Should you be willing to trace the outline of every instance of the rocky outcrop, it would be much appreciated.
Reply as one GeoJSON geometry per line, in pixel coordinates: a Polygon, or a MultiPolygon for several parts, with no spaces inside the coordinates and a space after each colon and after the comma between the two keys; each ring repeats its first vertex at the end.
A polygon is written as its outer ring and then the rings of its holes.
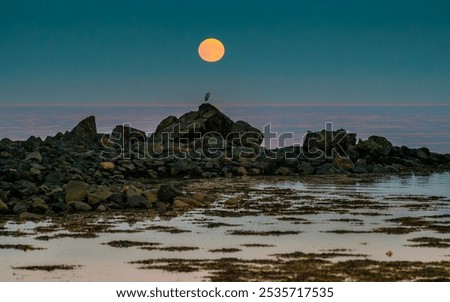
{"type": "Polygon", "coordinates": [[[164,119],[158,126],[155,132],[152,136],[151,140],[157,142],[164,142],[172,141],[175,143],[183,143],[193,147],[197,147],[196,143],[200,143],[201,138],[209,139],[213,139],[218,141],[226,148],[228,144],[238,146],[251,146],[255,145],[259,146],[263,138],[262,132],[243,121],[233,122],[230,118],[221,112],[215,107],[208,103],[200,105],[198,111],[192,111],[185,114],[178,118],[171,116],[164,119]]]}
{"type": "Polygon", "coordinates": [[[273,175],[303,177],[313,174],[388,173],[450,171],[450,154],[435,154],[426,148],[412,149],[405,146],[395,146],[386,138],[379,136],[371,136],[366,140],[356,140],[356,134],[342,130],[332,131],[308,132],[302,147],[298,146],[268,150],[260,146],[262,139],[262,133],[244,121],[234,121],[210,104],[202,104],[197,111],[188,112],[180,117],[169,116],[160,123],[150,140],[143,131],[124,125],[115,127],[111,136],[97,133],[94,117],[89,117],[80,122],[72,131],[55,135],[44,140],[32,136],[27,141],[13,141],[6,139],[0,140],[0,215],[13,214],[28,217],[89,211],[105,211],[117,209],[133,209],[137,211],[157,211],[178,210],[207,205],[209,199],[185,192],[170,184],[167,179],[176,178],[250,177],[260,175],[273,175]],[[113,140],[117,134],[126,139],[122,144],[113,140]]]}

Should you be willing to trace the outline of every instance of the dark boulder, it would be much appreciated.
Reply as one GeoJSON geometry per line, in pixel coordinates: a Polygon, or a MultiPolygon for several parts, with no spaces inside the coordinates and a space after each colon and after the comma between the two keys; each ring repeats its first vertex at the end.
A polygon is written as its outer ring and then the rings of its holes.
{"type": "Polygon", "coordinates": [[[331,131],[323,130],[319,132],[313,132],[309,131],[305,137],[303,144],[303,151],[307,154],[312,154],[318,156],[322,155],[331,156],[338,154],[342,156],[347,156],[348,151],[350,147],[356,144],[356,133],[350,133],[343,129],[340,129],[336,131],[331,131]]]}
{"type": "Polygon", "coordinates": [[[159,201],[172,203],[176,197],[185,195],[184,193],[173,186],[171,185],[162,185],[158,191],[157,193],[158,199],[159,201]]]}
{"type": "Polygon", "coordinates": [[[134,128],[133,128],[126,124],[122,125],[117,125],[113,130],[111,134],[110,139],[112,141],[120,144],[127,145],[136,141],[146,141],[147,137],[145,132],[141,130],[134,128]]]}
{"type": "Polygon", "coordinates": [[[96,141],[97,139],[97,131],[95,117],[93,116],[89,116],[80,122],[70,131],[70,135],[73,139],[84,142],[89,142],[96,141]]]}
{"type": "Polygon", "coordinates": [[[197,148],[201,138],[204,147],[210,147],[213,138],[219,148],[226,148],[227,144],[231,144],[241,146],[258,146],[262,141],[263,136],[261,132],[247,123],[242,121],[234,122],[227,116],[214,106],[208,103],[200,105],[198,111],[193,111],[186,113],[179,118],[170,116],[161,121],[152,137],[151,141],[165,143],[169,141],[173,143],[182,143],[191,145],[195,142],[197,148]]]}

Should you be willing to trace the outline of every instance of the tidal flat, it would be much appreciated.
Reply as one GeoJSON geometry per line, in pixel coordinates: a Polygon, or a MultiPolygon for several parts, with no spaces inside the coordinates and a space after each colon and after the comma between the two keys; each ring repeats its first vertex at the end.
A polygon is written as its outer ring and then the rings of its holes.
{"type": "Polygon", "coordinates": [[[346,175],[226,178],[202,179],[174,179],[173,183],[187,192],[198,192],[209,198],[208,206],[161,212],[153,210],[135,210],[80,213],[45,218],[33,221],[23,221],[13,216],[0,216],[0,281],[450,281],[450,173],[424,175],[346,175]]]}

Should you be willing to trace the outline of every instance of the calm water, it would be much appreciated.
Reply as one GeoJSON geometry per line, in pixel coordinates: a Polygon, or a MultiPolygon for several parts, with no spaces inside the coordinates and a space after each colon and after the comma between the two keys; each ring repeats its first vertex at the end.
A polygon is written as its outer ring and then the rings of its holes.
{"type": "MultiPolygon", "coordinates": [[[[396,145],[406,145],[414,148],[426,146],[435,152],[450,153],[450,105],[434,105],[420,106],[416,105],[388,106],[348,105],[331,106],[319,105],[291,105],[219,104],[215,105],[226,114],[234,120],[246,120],[261,130],[265,124],[271,123],[273,131],[278,133],[287,132],[294,132],[294,138],[285,142],[287,145],[301,143],[303,135],[309,130],[320,130],[325,128],[325,122],[332,122],[335,130],[341,128],[357,133],[359,138],[365,139],[371,135],[378,135],[385,136],[396,145]]],[[[161,120],[170,115],[178,116],[189,111],[197,110],[198,105],[117,105],[92,105],[75,106],[60,105],[26,106],[0,106],[0,139],[6,137],[13,139],[25,139],[32,135],[44,137],[72,129],[80,120],[90,115],[95,115],[97,119],[97,127],[100,132],[109,132],[118,124],[129,123],[133,127],[152,133],[161,120]]],[[[278,146],[275,140],[273,148],[278,146]]]]}
{"type": "MultiPolygon", "coordinates": [[[[387,261],[396,260],[424,261],[449,260],[450,252],[449,248],[411,247],[408,239],[420,237],[449,238],[447,234],[424,229],[406,234],[393,234],[371,232],[376,228],[396,226],[387,219],[402,217],[439,217],[439,224],[448,225],[450,212],[450,173],[426,176],[384,177],[372,182],[356,178],[347,183],[328,178],[319,183],[308,178],[283,180],[274,182],[269,179],[252,183],[252,189],[269,194],[250,194],[248,198],[263,206],[265,201],[271,203],[278,200],[279,195],[271,195],[269,189],[293,190],[294,195],[283,201],[291,204],[287,216],[309,223],[297,223],[293,220],[282,220],[279,215],[264,214],[252,215],[239,209],[230,210],[237,214],[230,218],[214,214],[214,210],[224,210],[224,200],[243,192],[237,192],[224,196],[212,204],[210,210],[196,209],[169,220],[162,220],[159,216],[127,223],[120,214],[106,220],[101,216],[94,218],[95,224],[112,223],[115,230],[134,230],[136,233],[99,233],[99,237],[88,239],[62,238],[45,241],[36,240],[38,227],[56,226],[51,220],[36,223],[8,221],[0,226],[0,231],[20,231],[26,234],[16,237],[0,235],[0,244],[28,244],[45,249],[25,252],[11,249],[0,249],[0,280],[53,280],[100,281],[115,280],[123,281],[204,280],[208,272],[180,273],[175,274],[158,270],[143,270],[128,262],[146,259],[172,258],[195,259],[218,259],[224,257],[235,257],[243,259],[271,258],[274,253],[304,252],[319,253],[334,249],[345,249],[355,254],[362,253],[371,259],[387,261]],[[147,251],[137,247],[117,248],[103,244],[113,240],[131,240],[160,243],[161,247],[180,246],[195,246],[198,250],[175,252],[157,250],[147,251]],[[48,272],[19,270],[11,267],[35,265],[54,265],[58,264],[79,265],[75,270],[48,272]],[[369,200],[376,205],[383,205],[378,209],[357,207],[343,212],[331,209],[336,202],[343,202],[348,206],[362,198],[369,200]],[[276,236],[242,236],[231,234],[232,230],[248,230],[260,232],[275,231],[301,231],[299,234],[276,236]],[[295,210],[307,205],[314,207],[320,204],[330,207],[330,211],[306,214],[296,214],[295,210]],[[174,234],[158,231],[154,227],[175,227],[189,232],[174,234]],[[210,253],[209,249],[240,248],[238,253],[210,253]],[[341,229],[366,232],[338,234],[328,232],[341,229]],[[227,223],[223,227],[207,228],[204,223],[227,223]],[[248,244],[271,244],[271,247],[242,247],[248,244]],[[430,200],[414,200],[418,197],[441,196],[430,200]],[[393,251],[392,257],[385,256],[387,251],[393,251]],[[420,207],[425,201],[427,207],[420,207]]],[[[49,235],[69,232],[61,228],[44,235],[49,235]]]]}

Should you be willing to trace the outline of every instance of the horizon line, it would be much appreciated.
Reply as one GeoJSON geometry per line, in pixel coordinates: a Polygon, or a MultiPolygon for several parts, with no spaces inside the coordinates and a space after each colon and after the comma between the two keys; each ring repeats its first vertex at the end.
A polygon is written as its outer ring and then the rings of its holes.
{"type": "MultiPolygon", "coordinates": [[[[349,106],[364,107],[446,107],[450,106],[450,103],[408,102],[395,103],[389,102],[375,103],[341,102],[337,103],[323,102],[311,103],[313,102],[305,103],[286,102],[278,103],[254,102],[241,103],[243,102],[226,102],[219,101],[215,102],[207,102],[211,105],[221,107],[227,107],[231,106],[236,107],[258,107],[262,106],[273,107],[345,107],[349,106]]],[[[0,103],[0,107],[11,107],[15,108],[28,107],[79,107],[93,107],[91,108],[100,107],[155,107],[159,108],[168,107],[168,108],[184,106],[198,106],[205,103],[204,102],[196,103],[172,102],[163,104],[159,103],[141,102],[123,103],[116,102],[108,103],[104,102],[94,103],[80,103],[48,102],[46,103],[26,103],[4,104],[0,103]]]]}

